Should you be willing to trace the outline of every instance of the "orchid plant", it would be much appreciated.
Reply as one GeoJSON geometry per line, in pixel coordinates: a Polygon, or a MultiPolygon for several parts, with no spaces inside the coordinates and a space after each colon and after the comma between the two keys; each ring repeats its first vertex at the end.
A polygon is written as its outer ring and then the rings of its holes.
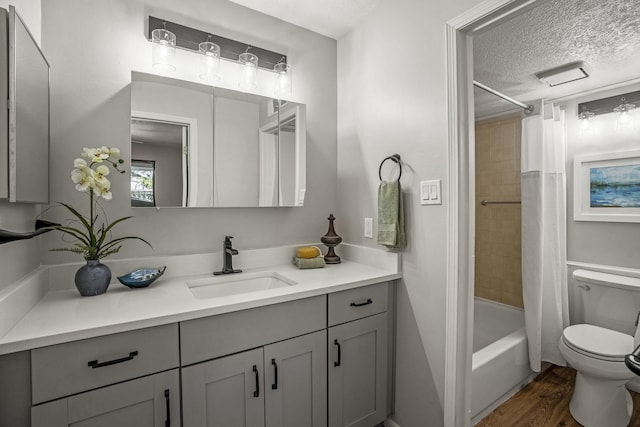
{"type": "Polygon", "coordinates": [[[147,241],[139,237],[129,236],[111,239],[111,232],[115,225],[132,217],[130,216],[123,217],[107,224],[98,220],[99,215],[95,211],[100,199],[112,200],[111,183],[108,178],[111,169],[124,175],[125,171],[118,168],[125,161],[119,157],[121,151],[117,148],[104,146],[97,148],[83,148],[82,157],[74,159],[74,168],[71,173],[71,178],[77,190],[89,195],[89,214],[88,218],[66,203],[59,203],[73,214],[82,227],[57,225],[50,227],[69,235],[78,240],[73,247],[53,249],[55,251],[67,251],[83,255],[85,260],[99,260],[118,252],[121,248],[121,243],[126,240],[133,239],[139,240],[152,247],[147,241]]]}

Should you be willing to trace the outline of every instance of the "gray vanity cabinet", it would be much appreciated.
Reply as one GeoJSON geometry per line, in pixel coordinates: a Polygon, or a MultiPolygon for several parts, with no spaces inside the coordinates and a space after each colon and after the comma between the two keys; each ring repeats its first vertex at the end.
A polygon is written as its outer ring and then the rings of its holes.
{"type": "Polygon", "coordinates": [[[163,427],[180,425],[180,400],[179,375],[177,369],[168,371],[87,392],[39,405],[32,408],[32,427],[114,427],[163,427]]]}
{"type": "Polygon", "coordinates": [[[326,331],[323,330],[244,352],[182,368],[183,414],[185,427],[213,426],[228,427],[318,427],[327,425],[326,348],[326,331]]]}
{"type": "Polygon", "coordinates": [[[179,379],[178,324],[165,325],[76,341],[31,350],[32,407],[31,411],[32,427],[130,427],[150,426],[157,427],[180,426],[180,384],[179,379]]]}
{"type": "Polygon", "coordinates": [[[371,427],[383,422],[387,416],[388,358],[388,318],[387,314],[388,288],[387,283],[351,290],[329,295],[329,324],[333,325],[328,330],[329,357],[328,364],[328,391],[329,427],[371,427]]]}
{"type": "Polygon", "coordinates": [[[219,426],[231,427],[235,426],[258,427],[264,427],[264,406],[263,351],[261,348],[182,368],[183,417],[184,426],[219,426]]]}

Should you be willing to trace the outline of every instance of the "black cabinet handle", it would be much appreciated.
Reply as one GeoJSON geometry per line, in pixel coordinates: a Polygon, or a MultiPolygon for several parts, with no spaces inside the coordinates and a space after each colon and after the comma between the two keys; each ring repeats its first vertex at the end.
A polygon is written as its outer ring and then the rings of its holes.
{"type": "Polygon", "coordinates": [[[131,360],[138,355],[138,351],[134,351],[129,353],[129,356],[124,357],[104,362],[98,362],[98,360],[93,360],[88,362],[88,366],[94,369],[97,368],[108,366],[124,362],[131,360]]]}
{"type": "Polygon", "coordinates": [[[337,367],[341,365],[341,346],[337,339],[334,340],[334,345],[338,346],[337,347],[338,353],[338,358],[337,362],[334,362],[334,367],[337,367]]]}
{"type": "Polygon", "coordinates": [[[255,382],[256,388],[253,394],[253,397],[259,397],[259,375],[257,367],[257,365],[253,365],[253,371],[255,374],[255,382]]]}
{"type": "Polygon", "coordinates": [[[274,366],[274,379],[275,377],[274,383],[271,387],[272,390],[277,390],[278,386],[278,366],[275,359],[273,357],[271,361],[272,366],[274,366]]]}
{"type": "Polygon", "coordinates": [[[370,298],[365,301],[366,302],[358,303],[353,302],[349,305],[352,307],[359,307],[371,304],[374,302],[370,298]]]}
{"type": "Polygon", "coordinates": [[[170,427],[170,418],[171,420],[170,411],[170,391],[171,390],[168,389],[164,390],[164,394],[166,406],[166,414],[165,427],[170,427]]]}

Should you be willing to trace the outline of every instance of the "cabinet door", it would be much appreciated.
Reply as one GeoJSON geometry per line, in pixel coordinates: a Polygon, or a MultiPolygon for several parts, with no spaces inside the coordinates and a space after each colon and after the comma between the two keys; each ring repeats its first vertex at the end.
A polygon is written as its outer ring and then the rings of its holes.
{"type": "Polygon", "coordinates": [[[83,393],[32,407],[32,427],[114,427],[157,427],[180,426],[179,377],[177,369],[161,373],[83,393]]]}
{"type": "Polygon", "coordinates": [[[264,347],[265,381],[265,427],[327,427],[327,385],[326,368],[327,364],[326,345],[326,330],[305,335],[270,345],[264,347]]]}
{"type": "Polygon", "coordinates": [[[329,350],[328,376],[329,380],[329,427],[371,427],[384,421],[386,417],[387,389],[387,312],[329,328],[328,342],[329,350]]]}
{"type": "Polygon", "coordinates": [[[190,427],[264,427],[264,419],[263,349],[257,349],[190,366],[182,369],[183,417],[184,425],[190,427]]]}

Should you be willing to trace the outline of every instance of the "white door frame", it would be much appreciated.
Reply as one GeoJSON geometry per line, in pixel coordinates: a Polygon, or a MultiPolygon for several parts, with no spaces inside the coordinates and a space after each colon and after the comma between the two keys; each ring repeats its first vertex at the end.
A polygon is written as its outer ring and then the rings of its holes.
{"type": "Polygon", "coordinates": [[[474,206],[475,192],[474,188],[475,174],[473,83],[472,33],[491,26],[513,14],[538,5],[546,0],[487,0],[446,23],[448,132],[448,169],[447,252],[446,315],[444,421],[446,427],[470,426],[471,370],[473,328],[475,210],[474,206]]]}

